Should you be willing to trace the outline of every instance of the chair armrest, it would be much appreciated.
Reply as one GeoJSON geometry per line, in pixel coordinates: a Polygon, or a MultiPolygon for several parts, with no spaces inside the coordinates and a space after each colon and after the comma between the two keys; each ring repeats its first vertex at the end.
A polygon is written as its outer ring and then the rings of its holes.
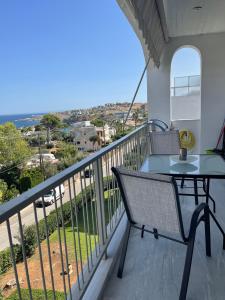
{"type": "Polygon", "coordinates": [[[197,227],[202,220],[202,217],[204,216],[199,217],[203,210],[204,211],[206,209],[210,210],[208,204],[206,203],[201,203],[201,204],[197,206],[192,215],[190,226],[189,234],[187,240],[189,240],[195,236],[196,231],[197,227]]]}

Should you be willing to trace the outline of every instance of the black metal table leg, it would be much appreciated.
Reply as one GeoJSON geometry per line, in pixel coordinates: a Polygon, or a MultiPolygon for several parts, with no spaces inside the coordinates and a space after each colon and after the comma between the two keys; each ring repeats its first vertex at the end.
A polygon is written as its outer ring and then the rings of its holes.
{"type": "Polygon", "coordinates": [[[194,186],[195,200],[195,205],[198,205],[199,204],[198,199],[198,187],[197,178],[194,178],[194,186]]]}
{"type": "Polygon", "coordinates": [[[205,180],[206,184],[204,182],[203,189],[206,195],[206,202],[208,205],[209,199],[212,201],[213,205],[213,210],[214,214],[216,211],[216,207],[215,202],[211,195],[210,194],[210,178],[208,178],[205,180]]]}
{"type": "Polygon", "coordinates": [[[210,180],[208,177],[206,180],[206,187],[205,191],[206,197],[206,202],[208,205],[209,199],[209,186],[210,180]]]}

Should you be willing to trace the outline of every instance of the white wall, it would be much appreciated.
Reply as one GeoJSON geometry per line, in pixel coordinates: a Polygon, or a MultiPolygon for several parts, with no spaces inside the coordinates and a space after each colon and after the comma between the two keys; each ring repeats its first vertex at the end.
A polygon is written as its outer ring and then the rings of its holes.
{"type": "Polygon", "coordinates": [[[171,120],[196,120],[200,120],[201,114],[201,96],[200,94],[198,95],[176,96],[171,96],[171,120]]]}
{"type": "MultiPolygon", "coordinates": [[[[172,38],[164,50],[161,65],[159,69],[150,67],[148,69],[148,96],[149,110],[150,114],[149,118],[158,118],[170,123],[170,72],[172,57],[176,50],[183,46],[193,46],[200,50],[202,65],[202,69],[201,73],[202,77],[201,88],[201,122],[198,127],[200,131],[200,141],[198,141],[201,153],[207,149],[215,147],[222,124],[225,117],[225,33],[220,33],[218,34],[208,34],[196,36],[188,36],[176,38],[172,38]]],[[[195,125],[190,123],[190,127],[195,125]]]]}

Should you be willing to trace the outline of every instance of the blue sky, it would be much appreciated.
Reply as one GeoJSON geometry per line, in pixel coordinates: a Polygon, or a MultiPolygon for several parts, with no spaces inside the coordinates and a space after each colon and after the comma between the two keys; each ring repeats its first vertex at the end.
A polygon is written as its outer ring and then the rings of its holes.
{"type": "MultiPolygon", "coordinates": [[[[124,101],[131,101],[134,92],[144,66],[144,59],[141,47],[137,38],[130,25],[118,6],[115,0],[82,1],[70,0],[40,0],[36,1],[24,0],[9,0],[0,2],[0,38],[1,42],[0,53],[0,114],[8,114],[55,111],[93,106],[109,102],[124,101]]],[[[144,82],[137,99],[143,101],[147,100],[146,91],[146,82],[144,82]]]]}
{"type": "MultiPolygon", "coordinates": [[[[5,114],[29,112],[56,111],[89,106],[114,101],[131,100],[133,94],[144,65],[144,61],[142,51],[135,34],[117,4],[115,0],[82,1],[70,0],[40,0],[36,1],[24,0],[17,1],[9,0],[0,2],[0,38],[1,42],[0,53],[0,99],[1,105],[0,114],[5,114]]],[[[146,89],[143,88],[138,98],[146,101],[146,89]]]]}
{"type": "Polygon", "coordinates": [[[175,77],[189,76],[196,75],[200,75],[201,64],[200,59],[199,53],[195,49],[188,47],[190,48],[182,48],[177,51],[174,55],[172,60],[171,69],[171,79],[175,77]]]}

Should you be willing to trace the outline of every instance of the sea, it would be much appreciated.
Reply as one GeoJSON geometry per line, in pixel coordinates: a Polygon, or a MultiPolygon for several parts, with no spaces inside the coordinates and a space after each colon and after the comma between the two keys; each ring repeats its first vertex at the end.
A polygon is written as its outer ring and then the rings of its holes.
{"type": "Polygon", "coordinates": [[[6,115],[0,115],[0,124],[3,124],[7,122],[11,122],[14,123],[17,128],[33,126],[39,124],[40,122],[41,116],[45,113],[35,113],[33,114],[24,114],[6,115]]]}

